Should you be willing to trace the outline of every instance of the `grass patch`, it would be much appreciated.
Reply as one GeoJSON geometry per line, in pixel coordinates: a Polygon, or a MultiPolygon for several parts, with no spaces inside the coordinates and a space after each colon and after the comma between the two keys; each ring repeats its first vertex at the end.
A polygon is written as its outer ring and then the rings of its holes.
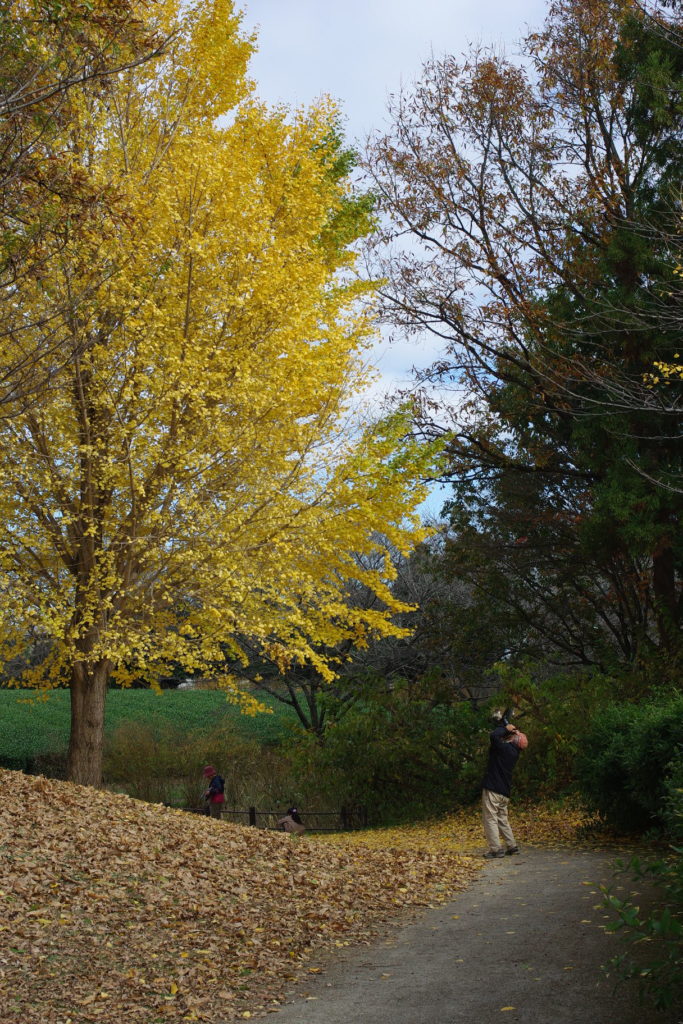
{"type": "MultiPolygon", "coordinates": [[[[295,717],[291,709],[266,696],[262,701],[273,709],[273,714],[262,713],[252,717],[241,713],[220,691],[199,690],[189,691],[164,690],[159,694],[149,690],[110,690],[107,697],[105,733],[110,736],[121,726],[132,723],[143,724],[155,734],[161,735],[170,728],[187,733],[201,729],[212,730],[218,727],[229,727],[242,737],[267,745],[276,743],[283,739],[295,717]]],[[[36,699],[35,692],[27,690],[0,690],[0,764],[15,767],[11,762],[24,762],[41,755],[63,753],[68,747],[70,723],[69,690],[52,691],[46,700],[36,699]]]]}

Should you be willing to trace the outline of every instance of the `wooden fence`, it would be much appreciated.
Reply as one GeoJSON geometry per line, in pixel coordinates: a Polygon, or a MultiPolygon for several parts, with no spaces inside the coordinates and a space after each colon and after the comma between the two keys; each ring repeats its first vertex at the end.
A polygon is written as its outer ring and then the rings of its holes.
{"type": "MultiPolygon", "coordinates": [[[[360,806],[343,806],[337,811],[301,811],[302,822],[308,832],[332,832],[357,830],[368,826],[367,808],[360,806]]],[[[286,814],[285,810],[260,810],[254,807],[250,807],[244,810],[223,807],[222,820],[267,829],[277,829],[277,822],[286,814]]],[[[204,805],[185,809],[193,813],[207,814],[209,809],[204,805]]]]}

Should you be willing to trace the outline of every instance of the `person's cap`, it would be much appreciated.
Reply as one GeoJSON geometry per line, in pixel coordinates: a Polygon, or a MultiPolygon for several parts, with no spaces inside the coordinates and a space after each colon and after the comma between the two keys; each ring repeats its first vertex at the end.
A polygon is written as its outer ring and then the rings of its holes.
{"type": "Polygon", "coordinates": [[[207,777],[207,778],[216,774],[215,768],[212,765],[208,765],[203,768],[203,776],[207,777]]]}

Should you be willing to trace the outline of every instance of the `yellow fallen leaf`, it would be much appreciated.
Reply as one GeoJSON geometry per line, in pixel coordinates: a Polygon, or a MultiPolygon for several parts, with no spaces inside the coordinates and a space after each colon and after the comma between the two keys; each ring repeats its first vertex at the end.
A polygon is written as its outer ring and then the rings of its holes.
{"type": "Polygon", "coordinates": [[[500,1012],[503,1012],[515,1010],[515,1006],[507,1006],[500,1008],[500,1012]]]}
{"type": "Polygon", "coordinates": [[[178,991],[178,987],[176,983],[172,982],[169,990],[172,995],[175,995],[178,991]]]}

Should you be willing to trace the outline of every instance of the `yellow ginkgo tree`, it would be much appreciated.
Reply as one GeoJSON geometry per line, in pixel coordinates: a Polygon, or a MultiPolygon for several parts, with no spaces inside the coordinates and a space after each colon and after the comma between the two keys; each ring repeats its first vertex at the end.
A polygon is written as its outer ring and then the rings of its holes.
{"type": "Polygon", "coordinates": [[[105,698],[109,680],[154,679],[175,661],[197,672],[240,658],[239,636],[247,636],[282,665],[308,662],[324,675],[333,671],[318,654],[345,639],[393,630],[388,548],[382,570],[364,570],[362,556],[387,544],[405,552],[422,537],[413,509],[424,494],[420,483],[434,454],[409,439],[407,415],[398,413],[374,425],[360,424],[354,410],[368,377],[365,360],[371,333],[366,287],[354,279],[351,243],[368,225],[361,204],[354,204],[331,105],[324,101],[305,111],[268,110],[253,99],[245,71],[253,43],[240,34],[239,17],[228,0],[188,4],[165,0],[154,7],[158,33],[172,40],[161,58],[80,92],[60,141],[88,182],[92,202],[63,227],[62,244],[48,266],[14,298],[15,329],[2,344],[30,344],[32,331],[48,328],[61,353],[37,403],[17,407],[1,421],[0,620],[5,659],[14,655],[31,633],[51,639],[50,656],[30,683],[71,688],[70,778],[89,785],[100,782],[105,698]],[[348,597],[355,580],[371,587],[381,600],[375,609],[361,609],[348,597]]]}

